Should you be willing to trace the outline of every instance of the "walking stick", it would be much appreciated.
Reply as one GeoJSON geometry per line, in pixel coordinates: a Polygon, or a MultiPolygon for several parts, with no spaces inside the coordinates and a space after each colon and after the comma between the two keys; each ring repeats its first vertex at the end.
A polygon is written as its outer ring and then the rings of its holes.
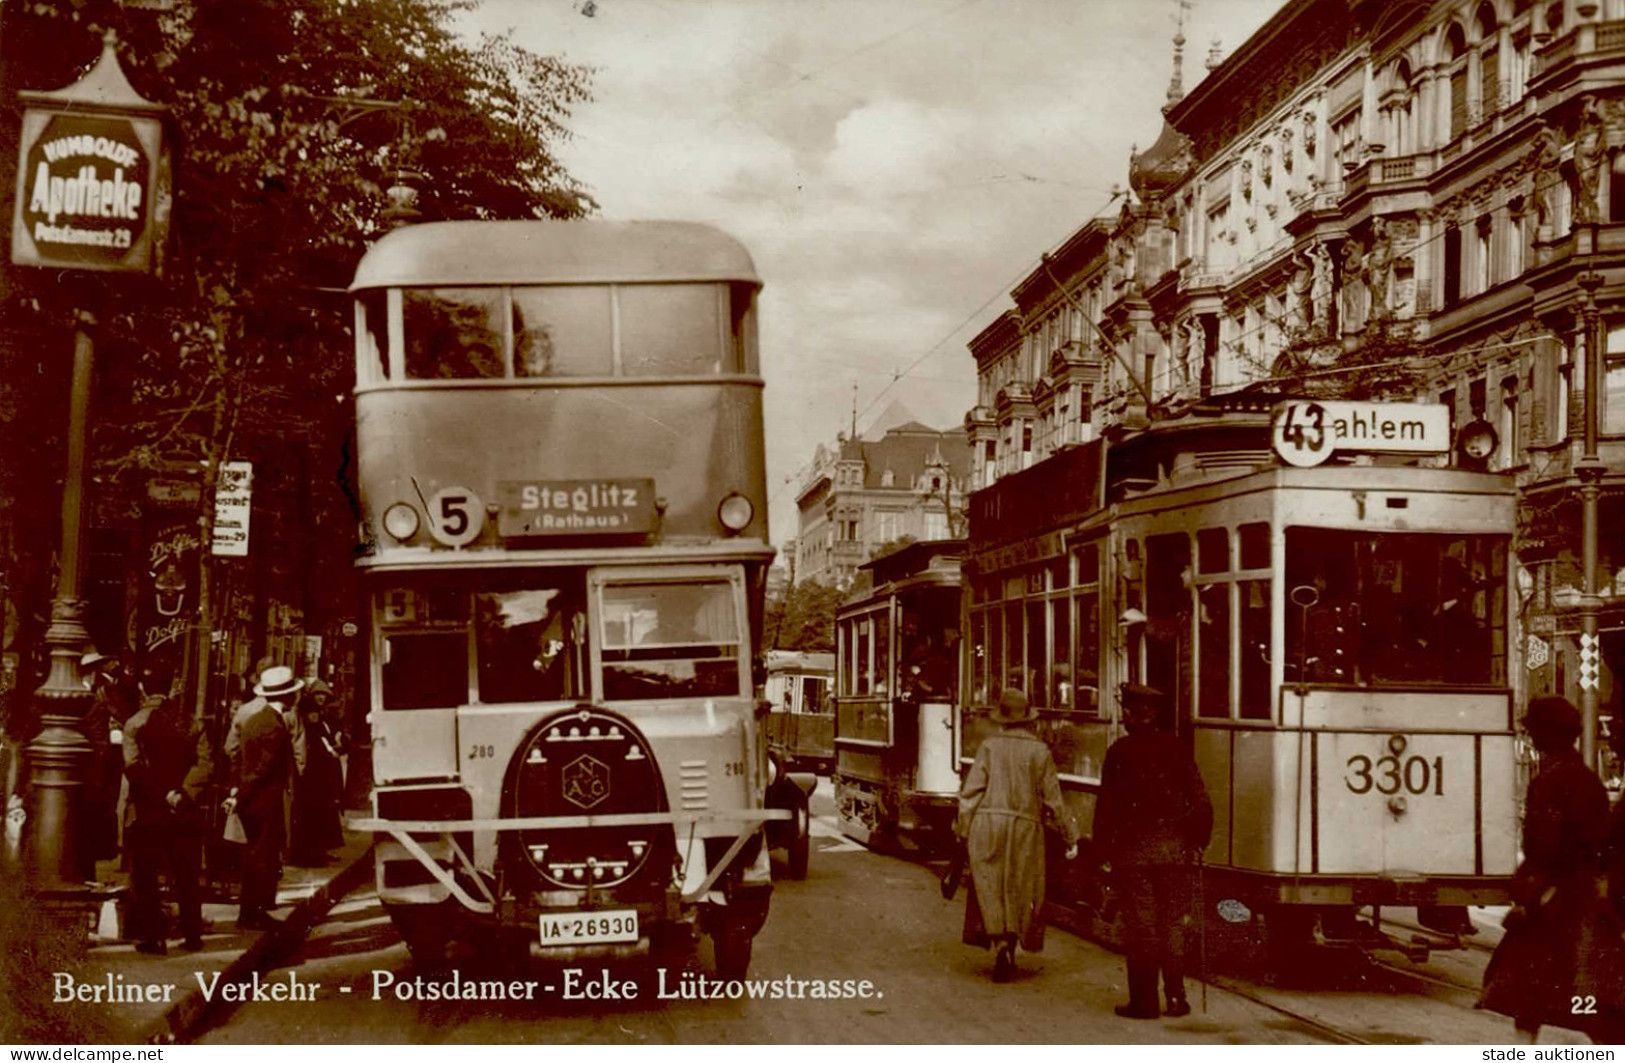
{"type": "Polygon", "coordinates": [[[1197,906],[1198,960],[1202,990],[1202,1012],[1206,1016],[1208,1008],[1208,981],[1205,960],[1205,926],[1206,918],[1203,864],[1203,854],[1198,852],[1196,861],[1197,883],[1197,906]]]}

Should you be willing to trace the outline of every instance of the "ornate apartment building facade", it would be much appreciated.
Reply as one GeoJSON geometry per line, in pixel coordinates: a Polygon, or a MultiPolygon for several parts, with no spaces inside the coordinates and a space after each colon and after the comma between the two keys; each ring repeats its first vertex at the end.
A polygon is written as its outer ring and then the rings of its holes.
{"type": "MultiPolygon", "coordinates": [[[[1280,391],[1405,396],[1449,404],[1457,425],[1486,420],[1500,436],[1490,467],[1517,475],[1521,690],[1574,693],[1581,568],[1579,481],[1584,387],[1597,386],[1601,460],[1602,704],[1618,706],[1625,659],[1625,459],[1625,0],[1419,0],[1293,0],[1186,95],[1181,90],[1178,52],[1160,137],[1129,160],[1130,195],[1116,212],[1083,223],[1010,292],[1014,305],[971,340],[981,389],[965,419],[973,491],[1097,438],[1118,439],[1155,420],[1176,420],[1195,409],[1280,391]],[[1593,296],[1606,340],[1601,381],[1585,380],[1583,313],[1593,296]]],[[[1265,451],[1224,461],[1268,461],[1265,451]]]]}
{"type": "Polygon", "coordinates": [[[820,445],[798,492],[799,526],[794,548],[796,581],[817,581],[843,587],[849,585],[858,570],[882,545],[902,539],[927,540],[963,537],[969,477],[968,451],[963,435],[957,430],[938,431],[916,421],[890,428],[879,440],[840,436],[832,449],[820,445]]]}

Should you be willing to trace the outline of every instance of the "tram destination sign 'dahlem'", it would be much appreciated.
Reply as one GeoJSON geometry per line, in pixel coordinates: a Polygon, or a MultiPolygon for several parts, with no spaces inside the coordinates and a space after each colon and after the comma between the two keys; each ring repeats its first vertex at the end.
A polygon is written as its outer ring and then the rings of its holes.
{"type": "Polygon", "coordinates": [[[1298,400],[1281,403],[1274,412],[1272,435],[1273,450],[1282,460],[1294,466],[1307,467],[1322,464],[1335,453],[1447,453],[1450,448],[1450,409],[1442,404],[1430,404],[1298,400]]]}
{"type": "Polygon", "coordinates": [[[19,169],[13,237],[13,258],[18,264],[104,270],[144,271],[150,268],[154,162],[159,137],[156,120],[136,116],[30,110],[24,119],[24,148],[19,169]]]}

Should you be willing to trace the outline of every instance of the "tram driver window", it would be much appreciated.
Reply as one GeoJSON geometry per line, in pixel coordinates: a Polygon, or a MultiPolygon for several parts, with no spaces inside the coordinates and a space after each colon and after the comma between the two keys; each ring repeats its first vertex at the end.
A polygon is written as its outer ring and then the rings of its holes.
{"type": "Polygon", "coordinates": [[[1368,685],[1504,685],[1506,644],[1505,573],[1506,540],[1502,537],[1396,533],[1372,534],[1293,527],[1287,531],[1286,573],[1288,581],[1286,677],[1292,682],[1301,674],[1310,682],[1368,685]]]}
{"type": "Polygon", "coordinates": [[[403,335],[407,378],[415,379],[476,379],[505,377],[507,341],[504,321],[506,298],[504,288],[406,289],[403,294],[403,335]]]}
{"type": "Polygon", "coordinates": [[[447,631],[394,633],[385,635],[381,670],[383,707],[386,711],[458,707],[468,702],[468,642],[465,629],[447,631]]]}
{"type": "Polygon", "coordinates": [[[603,695],[611,701],[688,697],[737,696],[742,694],[739,658],[741,636],[731,583],[721,580],[690,583],[608,584],[602,591],[603,695]]]}
{"type": "Polygon", "coordinates": [[[734,345],[729,337],[731,318],[728,287],[720,284],[643,284],[617,286],[622,372],[629,376],[697,376],[739,371],[733,362],[734,345]]]}

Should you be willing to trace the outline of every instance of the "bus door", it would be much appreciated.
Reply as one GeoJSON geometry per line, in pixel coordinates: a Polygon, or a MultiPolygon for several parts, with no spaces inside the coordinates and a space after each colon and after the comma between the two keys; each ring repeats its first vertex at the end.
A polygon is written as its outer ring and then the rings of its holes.
{"type": "Polygon", "coordinates": [[[456,778],[458,772],[457,709],[469,702],[467,598],[453,591],[434,593],[408,588],[389,588],[374,596],[374,659],[377,663],[374,708],[371,717],[375,782],[382,783],[456,778]]]}

